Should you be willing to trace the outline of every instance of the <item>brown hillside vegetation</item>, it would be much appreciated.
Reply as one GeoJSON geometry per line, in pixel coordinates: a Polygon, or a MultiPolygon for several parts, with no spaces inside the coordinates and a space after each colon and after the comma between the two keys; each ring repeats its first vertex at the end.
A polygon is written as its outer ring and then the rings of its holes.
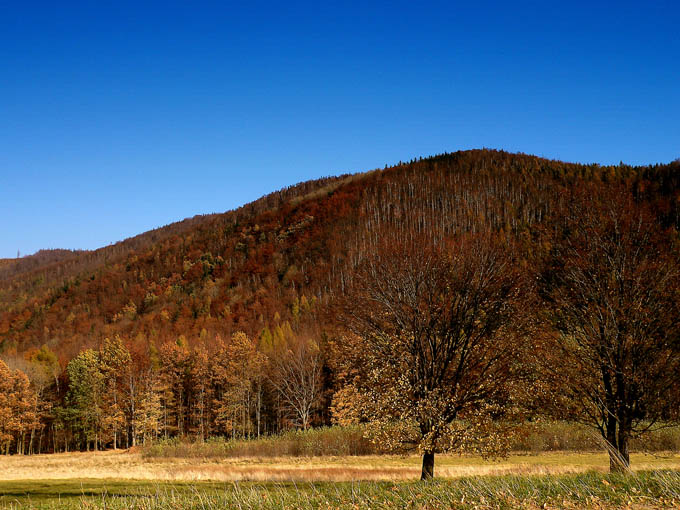
{"type": "Polygon", "coordinates": [[[301,184],[265,197],[230,213],[194,217],[90,253],[56,251],[53,257],[39,254],[14,262],[0,274],[0,341],[4,352],[23,351],[47,343],[67,360],[84,347],[97,347],[105,337],[118,333],[133,338],[141,334],[159,344],[179,336],[198,337],[204,328],[211,339],[218,333],[227,339],[236,330],[257,336],[265,326],[273,327],[277,311],[282,321],[291,320],[295,298],[326,300],[342,281],[347,259],[369,249],[384,225],[395,225],[403,232],[426,232],[433,236],[449,236],[461,232],[486,230],[531,235],[533,226],[549,218],[569,200],[570,189],[620,184],[653,203],[664,226],[677,226],[680,222],[679,187],[680,163],[649,167],[578,165],[495,151],[471,151],[435,157],[352,178],[330,178],[301,184]]]}

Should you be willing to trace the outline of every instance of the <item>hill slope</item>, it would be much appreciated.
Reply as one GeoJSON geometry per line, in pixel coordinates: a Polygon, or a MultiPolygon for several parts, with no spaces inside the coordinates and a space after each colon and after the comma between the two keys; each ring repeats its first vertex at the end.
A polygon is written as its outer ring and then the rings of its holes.
{"type": "MultiPolygon", "coordinates": [[[[644,167],[580,165],[497,151],[481,150],[442,155],[363,174],[310,181],[273,193],[232,212],[194,217],[91,252],[50,252],[0,265],[0,353],[20,353],[47,343],[65,362],[85,347],[99,346],[104,338],[119,334],[131,342],[159,345],[182,335],[194,342],[210,342],[217,334],[225,338],[239,329],[253,336],[297,320],[302,310],[317,314],[312,303],[328,303],[341,290],[355,260],[376,245],[384,228],[445,238],[464,231],[491,230],[525,236],[529,243],[537,225],[548,223],[576,188],[604,185],[623,185],[654,205],[663,226],[680,228],[680,163],[644,167]]],[[[313,320],[324,322],[319,314],[313,320]]]]}

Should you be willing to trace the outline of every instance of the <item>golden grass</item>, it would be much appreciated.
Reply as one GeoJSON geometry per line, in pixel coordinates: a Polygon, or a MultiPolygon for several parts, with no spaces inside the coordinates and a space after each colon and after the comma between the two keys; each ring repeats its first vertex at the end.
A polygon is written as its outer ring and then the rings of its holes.
{"type": "MultiPolygon", "coordinates": [[[[188,459],[167,458],[157,459],[143,458],[139,453],[123,451],[98,452],[4,457],[0,464],[0,480],[77,479],[125,479],[191,481],[200,480],[227,481],[247,480],[258,481],[340,481],[363,480],[405,480],[418,478],[420,473],[420,458],[416,456],[311,457],[285,458],[188,459]]],[[[558,452],[538,455],[515,455],[499,461],[487,461],[475,456],[456,456],[440,455],[436,457],[435,476],[445,478],[454,478],[481,475],[524,474],[560,474],[590,471],[608,471],[608,459],[606,453],[582,453],[558,452]]],[[[631,460],[633,470],[680,469],[680,453],[666,453],[657,455],[633,454],[631,460]]]]}

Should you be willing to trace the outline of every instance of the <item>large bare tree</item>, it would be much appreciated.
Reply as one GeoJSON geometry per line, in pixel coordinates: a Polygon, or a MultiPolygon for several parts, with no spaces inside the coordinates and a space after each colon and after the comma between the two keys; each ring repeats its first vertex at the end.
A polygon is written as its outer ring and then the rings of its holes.
{"type": "Polygon", "coordinates": [[[677,406],[677,389],[680,385],[680,270],[677,251],[672,251],[672,238],[663,231],[649,210],[637,203],[628,192],[611,190],[577,194],[553,232],[551,241],[554,265],[546,271],[544,280],[546,295],[552,305],[550,313],[556,327],[551,344],[556,355],[552,364],[561,394],[568,397],[579,420],[597,428],[608,445],[611,471],[626,470],[629,465],[629,439],[669,420],[677,406]]]}
{"type": "Polygon", "coordinates": [[[422,479],[433,478],[435,453],[471,446],[483,453],[496,453],[503,449],[503,440],[495,419],[503,415],[512,396],[510,389],[514,364],[517,358],[517,326],[522,295],[527,289],[504,242],[494,242],[488,237],[461,237],[451,242],[436,244],[426,240],[384,242],[357,270],[351,295],[345,304],[344,316],[356,336],[348,351],[355,374],[349,387],[340,392],[349,402],[335,402],[337,408],[360,406],[359,413],[372,424],[373,438],[388,450],[418,449],[423,455],[422,479]]]}

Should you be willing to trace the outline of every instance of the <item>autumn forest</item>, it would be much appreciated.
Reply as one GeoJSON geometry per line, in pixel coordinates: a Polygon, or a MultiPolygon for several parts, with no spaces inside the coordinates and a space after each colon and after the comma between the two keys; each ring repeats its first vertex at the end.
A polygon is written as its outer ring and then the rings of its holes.
{"type": "Polygon", "coordinates": [[[129,447],[175,437],[201,441],[211,437],[248,438],[323,425],[363,423],[369,436],[386,451],[423,453],[423,478],[431,477],[435,453],[459,450],[501,455],[516,423],[553,417],[590,424],[609,444],[612,471],[628,465],[630,438],[680,419],[680,162],[640,167],[573,164],[492,150],[473,150],[420,159],[379,170],[300,183],[223,214],[197,216],[94,251],[45,250],[23,258],[0,260],[0,443],[1,452],[26,454],[129,447]]]}

